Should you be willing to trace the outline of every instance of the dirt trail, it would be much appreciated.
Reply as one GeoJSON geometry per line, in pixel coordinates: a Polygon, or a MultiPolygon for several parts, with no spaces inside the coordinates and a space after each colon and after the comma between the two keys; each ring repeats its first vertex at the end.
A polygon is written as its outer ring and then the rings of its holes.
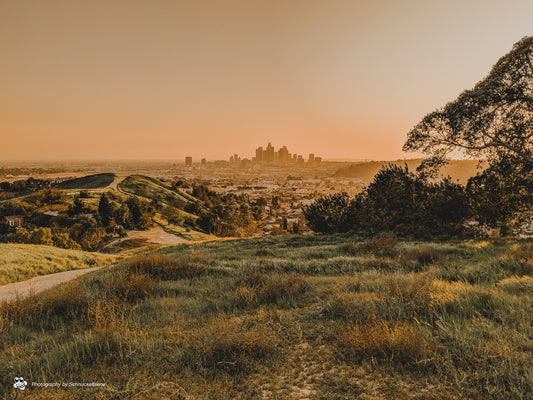
{"type": "Polygon", "coordinates": [[[118,186],[118,184],[126,178],[126,176],[121,176],[115,175],[114,181],[110,183],[106,188],[115,189],[113,190],[119,191],[118,186]]]}
{"type": "Polygon", "coordinates": [[[61,272],[47,275],[35,277],[26,281],[18,282],[0,286],[0,301],[13,299],[17,296],[24,297],[33,293],[37,293],[43,291],[61,283],[75,278],[103,267],[91,267],[93,268],[88,268],[61,272]]]}
{"type": "Polygon", "coordinates": [[[127,231],[127,236],[123,238],[118,239],[108,244],[108,246],[114,246],[121,242],[128,240],[137,239],[142,239],[147,241],[147,242],[156,244],[173,245],[182,243],[186,243],[189,241],[178,236],[168,233],[161,227],[162,226],[157,225],[147,231],[127,231]]]}

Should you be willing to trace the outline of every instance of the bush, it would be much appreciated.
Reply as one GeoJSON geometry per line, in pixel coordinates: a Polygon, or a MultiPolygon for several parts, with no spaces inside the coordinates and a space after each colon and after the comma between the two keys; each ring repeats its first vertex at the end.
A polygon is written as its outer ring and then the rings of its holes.
{"type": "Polygon", "coordinates": [[[391,231],[395,234],[404,236],[413,235],[420,237],[431,235],[454,235],[462,232],[462,222],[471,215],[464,187],[445,179],[437,183],[429,182],[423,175],[416,175],[409,171],[406,165],[404,168],[391,164],[382,168],[375,176],[373,181],[360,193],[350,200],[346,193],[332,195],[320,198],[304,210],[304,214],[308,221],[308,225],[313,231],[321,233],[355,231],[367,236],[391,231]]]}
{"type": "Polygon", "coordinates": [[[351,202],[347,193],[341,193],[322,197],[314,201],[311,205],[304,209],[304,215],[308,221],[308,225],[313,231],[325,233],[338,232],[344,232],[350,229],[346,224],[348,207],[351,202]]]}

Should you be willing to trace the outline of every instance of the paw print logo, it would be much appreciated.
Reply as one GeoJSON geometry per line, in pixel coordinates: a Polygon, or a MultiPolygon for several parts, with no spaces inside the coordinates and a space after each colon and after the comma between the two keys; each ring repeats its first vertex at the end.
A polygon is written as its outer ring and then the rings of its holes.
{"type": "Polygon", "coordinates": [[[16,388],[20,390],[25,390],[27,383],[24,379],[23,377],[15,377],[14,380],[14,388],[16,388]]]}

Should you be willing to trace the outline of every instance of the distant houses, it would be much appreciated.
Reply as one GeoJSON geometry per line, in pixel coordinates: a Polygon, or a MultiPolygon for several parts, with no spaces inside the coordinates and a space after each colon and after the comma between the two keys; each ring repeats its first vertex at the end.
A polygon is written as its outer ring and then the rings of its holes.
{"type": "Polygon", "coordinates": [[[3,221],[11,227],[21,227],[24,221],[23,217],[19,216],[5,216],[3,221]]]}
{"type": "Polygon", "coordinates": [[[50,211],[46,211],[42,213],[44,215],[53,217],[57,217],[59,215],[59,211],[52,211],[48,210],[50,211]]]}

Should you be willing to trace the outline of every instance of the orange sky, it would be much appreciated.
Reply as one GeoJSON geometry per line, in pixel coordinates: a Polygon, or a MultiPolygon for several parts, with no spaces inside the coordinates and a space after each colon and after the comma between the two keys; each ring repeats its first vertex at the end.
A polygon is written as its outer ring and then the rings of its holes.
{"type": "Polygon", "coordinates": [[[0,0],[0,160],[97,158],[138,159],[181,159],[187,155],[212,159],[227,158],[233,152],[252,157],[254,148],[269,141],[277,148],[286,144],[290,150],[305,154],[312,152],[327,158],[348,158],[393,159],[407,156],[400,150],[409,129],[422,118],[483,78],[495,62],[521,37],[532,34],[533,1],[452,0],[442,1],[416,0],[282,0],[193,0],[189,1],[141,0],[63,0],[0,0]]]}

